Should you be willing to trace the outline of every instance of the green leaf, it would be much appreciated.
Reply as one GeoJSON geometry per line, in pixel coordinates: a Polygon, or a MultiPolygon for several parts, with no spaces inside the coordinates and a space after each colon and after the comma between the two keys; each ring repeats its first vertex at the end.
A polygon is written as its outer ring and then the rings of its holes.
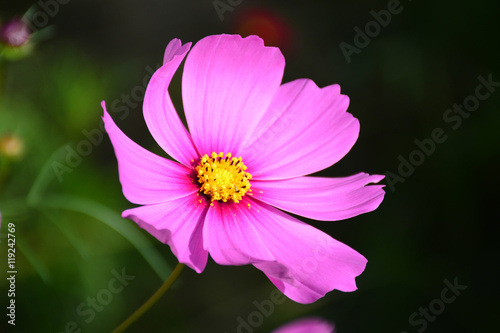
{"type": "Polygon", "coordinates": [[[53,153],[41,169],[36,178],[27,196],[27,200],[28,204],[35,206],[42,196],[42,194],[48,186],[53,179],[55,175],[54,171],[52,168],[52,164],[54,161],[61,160],[65,155],[64,148],[66,145],[62,146],[53,153]]]}
{"type": "Polygon", "coordinates": [[[66,237],[76,250],[81,257],[86,260],[90,257],[88,247],[78,236],[68,223],[61,222],[59,216],[56,216],[52,213],[46,211],[42,211],[42,213],[47,219],[51,220],[54,224],[66,237]]]}
{"type": "Polygon", "coordinates": [[[49,194],[51,195],[44,195],[36,204],[37,208],[63,209],[82,213],[92,217],[104,223],[119,233],[131,243],[139,252],[149,264],[163,282],[166,280],[172,270],[170,266],[155,247],[151,243],[141,232],[136,226],[129,221],[124,219],[111,209],[99,203],[89,199],[69,194],[61,195],[49,194]]]}
{"type": "Polygon", "coordinates": [[[26,259],[33,267],[40,276],[43,282],[47,284],[51,282],[51,277],[48,269],[45,265],[43,261],[39,259],[31,249],[22,239],[22,237],[16,237],[16,246],[26,259]]]}

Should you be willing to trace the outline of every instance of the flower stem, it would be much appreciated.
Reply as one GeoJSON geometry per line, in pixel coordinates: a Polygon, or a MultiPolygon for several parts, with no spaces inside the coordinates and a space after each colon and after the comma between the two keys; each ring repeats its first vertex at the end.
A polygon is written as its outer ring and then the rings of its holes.
{"type": "Polygon", "coordinates": [[[114,333],[119,333],[124,331],[150,308],[154,305],[169,288],[176,280],[182,271],[185,265],[179,262],[168,278],[158,290],[138,309],[120,325],[111,332],[114,333]]]}

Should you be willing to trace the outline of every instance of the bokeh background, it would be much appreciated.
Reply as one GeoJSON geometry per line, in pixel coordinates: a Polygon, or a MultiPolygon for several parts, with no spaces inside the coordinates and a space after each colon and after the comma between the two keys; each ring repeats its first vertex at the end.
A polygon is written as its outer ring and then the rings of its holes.
{"type": "MultiPolygon", "coordinates": [[[[258,327],[239,331],[267,332],[295,318],[315,316],[334,322],[338,332],[490,332],[498,328],[498,215],[499,121],[500,91],[492,91],[455,129],[442,118],[446,111],[474,95],[481,76],[500,82],[498,5],[496,1],[401,1],[390,21],[346,58],[340,43],[355,46],[356,27],[364,31],[368,23],[375,20],[372,11],[387,10],[395,1],[179,1],[15,0],[0,4],[0,19],[4,22],[12,17],[27,15],[35,32],[28,46],[0,62],[0,208],[2,215],[0,251],[1,332],[109,332],[153,294],[177,262],[168,248],[119,214],[132,206],[122,196],[115,157],[107,135],[102,134],[100,100],[106,100],[118,125],[135,141],[158,154],[163,154],[147,130],[142,114],[142,94],[152,71],[161,63],[165,46],[173,38],[195,42],[207,35],[220,33],[259,34],[268,44],[281,47],[287,61],[284,82],[303,77],[313,79],[320,87],[338,82],[351,100],[349,111],[361,121],[361,133],[356,145],[343,160],[319,174],[323,176],[347,176],[361,171],[393,175],[386,181],[386,198],[377,211],[340,222],[307,221],[364,254],[370,260],[364,273],[357,279],[359,290],[353,293],[331,292],[314,304],[302,305],[289,300],[276,306],[258,327]],[[7,325],[7,224],[15,222],[17,243],[16,326],[7,325]],[[402,159],[418,155],[415,140],[429,139],[435,128],[441,128],[447,138],[402,178],[395,178],[402,159]],[[110,279],[124,271],[134,279],[91,314],[88,298],[105,297],[110,279]],[[453,302],[438,308],[446,280],[467,286],[453,302]],[[426,318],[418,312],[430,305],[440,314],[426,318]]],[[[235,267],[218,266],[211,259],[202,275],[187,268],[173,288],[128,331],[133,332],[238,332],[238,317],[248,323],[248,317],[257,310],[255,303],[267,301],[275,288],[261,272],[249,266],[235,267]]],[[[170,88],[175,104],[181,106],[179,73],[170,88]]]]}

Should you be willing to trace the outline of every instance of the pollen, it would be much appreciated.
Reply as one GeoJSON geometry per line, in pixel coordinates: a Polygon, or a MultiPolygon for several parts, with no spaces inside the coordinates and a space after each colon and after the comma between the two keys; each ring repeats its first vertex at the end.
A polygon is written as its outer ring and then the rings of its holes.
{"type": "Polygon", "coordinates": [[[251,192],[251,186],[250,181],[252,177],[250,173],[246,172],[247,168],[243,162],[241,157],[232,157],[231,153],[224,154],[223,152],[217,153],[213,152],[210,157],[206,153],[201,159],[199,165],[195,168],[200,186],[200,192],[210,197],[212,202],[216,200],[227,202],[232,200],[234,203],[238,203],[247,192],[251,192]]]}

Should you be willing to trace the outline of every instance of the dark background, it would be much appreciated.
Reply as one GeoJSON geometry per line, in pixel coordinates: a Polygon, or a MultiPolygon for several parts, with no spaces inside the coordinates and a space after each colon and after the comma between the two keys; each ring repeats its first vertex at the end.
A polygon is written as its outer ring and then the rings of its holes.
{"type": "MultiPolygon", "coordinates": [[[[374,20],[372,13],[387,9],[389,1],[240,1],[219,16],[212,1],[122,1],[72,0],[64,4],[43,0],[38,4],[29,1],[3,2],[0,8],[0,20],[23,14],[31,7],[31,14],[39,16],[30,56],[2,64],[2,89],[0,97],[0,136],[14,133],[25,143],[25,152],[19,159],[4,163],[0,187],[0,207],[3,217],[0,268],[6,261],[6,223],[16,223],[17,257],[16,327],[7,326],[5,313],[1,317],[0,330],[8,332],[64,332],[65,325],[73,320],[83,332],[109,332],[138,307],[160,286],[161,280],[152,267],[165,270],[164,262],[173,267],[177,261],[166,245],[161,244],[129,220],[119,220],[118,213],[133,206],[122,197],[113,149],[107,137],[59,179],[53,173],[54,160],[64,164],[68,146],[75,149],[89,131],[100,128],[101,99],[124,107],[121,97],[142,85],[149,71],[161,63],[165,46],[173,38],[195,42],[208,35],[221,33],[258,34],[270,45],[281,47],[287,61],[284,82],[304,77],[313,79],[320,87],[338,82],[351,101],[349,111],[361,121],[361,133],[356,145],[342,161],[318,174],[325,176],[345,176],[362,171],[388,174],[385,200],[377,211],[340,222],[307,221],[364,254],[370,261],[364,273],[357,279],[359,290],[353,293],[331,292],[315,303],[306,306],[289,300],[277,306],[254,332],[267,332],[297,317],[318,316],[335,323],[338,332],[488,332],[497,330],[498,303],[497,272],[499,254],[497,238],[500,91],[493,92],[460,124],[442,119],[447,110],[474,95],[481,77],[500,82],[498,5],[496,1],[401,1],[398,13],[347,60],[340,46],[342,42],[355,46],[355,26],[364,31],[367,23],[374,20]],[[89,297],[95,297],[123,267],[134,279],[88,322],[74,310],[89,297]],[[158,251],[162,258],[149,265],[137,248],[109,225],[130,226],[126,233],[135,240],[146,237],[147,248],[158,251]],[[441,128],[445,138],[428,154],[419,153],[415,140],[429,141],[435,128],[441,128]],[[439,307],[446,280],[467,286],[451,303],[439,307]],[[422,159],[409,171],[399,165],[411,156],[422,159]],[[439,313],[424,320],[419,310],[431,306],[439,313]]],[[[238,316],[247,321],[257,302],[267,301],[275,288],[261,272],[250,266],[236,267],[218,266],[211,259],[201,276],[186,268],[177,284],[155,306],[130,328],[129,332],[237,332],[238,316]]],[[[153,151],[162,154],[145,127],[140,103],[132,101],[125,112],[113,114],[118,124],[132,139],[153,151]]],[[[180,105],[180,75],[176,76],[171,89],[175,105],[180,105]]],[[[2,267],[2,314],[7,306],[5,271],[2,267]]]]}

